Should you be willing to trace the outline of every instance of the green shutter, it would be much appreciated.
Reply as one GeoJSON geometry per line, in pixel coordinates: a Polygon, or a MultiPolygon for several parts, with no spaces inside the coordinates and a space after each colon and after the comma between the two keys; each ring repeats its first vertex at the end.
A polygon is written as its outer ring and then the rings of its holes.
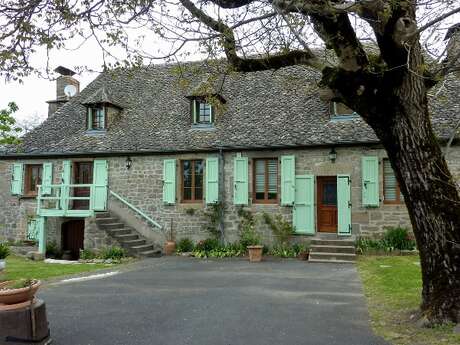
{"type": "Polygon", "coordinates": [[[53,183],[53,163],[49,162],[43,164],[42,180],[42,184],[41,191],[42,195],[51,195],[52,193],[52,188],[50,187],[53,183]]]}
{"type": "Polygon", "coordinates": [[[69,161],[63,161],[62,179],[62,183],[66,185],[69,185],[71,182],[71,162],[69,161]]]}
{"type": "Polygon", "coordinates": [[[163,202],[167,204],[174,204],[176,200],[176,159],[166,159],[163,163],[163,202]]]}
{"type": "Polygon", "coordinates": [[[248,185],[248,157],[236,157],[234,161],[234,205],[248,205],[248,192],[249,194],[248,185]]]}
{"type": "Polygon", "coordinates": [[[37,217],[35,223],[36,232],[37,236],[37,239],[39,243],[39,253],[44,254],[46,253],[46,226],[45,217],[37,217]]]}
{"type": "Polygon", "coordinates": [[[28,221],[27,235],[27,239],[30,240],[38,240],[37,226],[37,222],[36,218],[30,218],[28,221]]]}
{"type": "Polygon", "coordinates": [[[351,181],[349,175],[337,175],[337,199],[338,221],[338,235],[351,235],[351,181]]]}
{"type": "Polygon", "coordinates": [[[379,170],[378,157],[373,157],[367,156],[362,158],[362,200],[363,206],[379,207],[379,170]]]}
{"type": "Polygon", "coordinates": [[[315,234],[315,217],[314,192],[315,180],[313,175],[299,175],[295,177],[295,199],[293,211],[293,224],[296,233],[303,234],[315,234]]]}
{"type": "Polygon", "coordinates": [[[198,123],[197,122],[197,115],[196,106],[197,104],[196,99],[192,99],[191,102],[191,112],[192,124],[198,123]]]}
{"type": "Polygon", "coordinates": [[[295,156],[282,156],[281,159],[281,205],[293,205],[295,200],[295,156]]]}
{"type": "Polygon", "coordinates": [[[23,191],[23,185],[24,165],[21,163],[14,163],[12,167],[11,193],[13,195],[22,195],[23,191]]]}
{"type": "Polygon", "coordinates": [[[104,211],[107,209],[108,177],[108,164],[106,160],[95,160],[93,164],[93,182],[92,205],[92,210],[97,211],[104,211]]]}
{"type": "Polygon", "coordinates": [[[219,179],[219,161],[218,157],[209,157],[206,161],[206,203],[209,204],[217,203],[219,199],[218,191],[219,191],[218,185],[219,179]]]}

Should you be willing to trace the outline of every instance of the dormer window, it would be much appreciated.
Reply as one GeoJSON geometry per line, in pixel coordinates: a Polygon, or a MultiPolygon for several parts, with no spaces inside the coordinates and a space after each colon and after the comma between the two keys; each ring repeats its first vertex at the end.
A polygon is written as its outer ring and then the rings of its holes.
{"type": "Polygon", "coordinates": [[[214,123],[214,112],[213,105],[208,102],[204,99],[197,99],[191,99],[191,109],[192,121],[194,125],[200,125],[209,126],[214,123]]]}
{"type": "Polygon", "coordinates": [[[346,120],[355,118],[360,116],[355,112],[344,104],[339,102],[331,102],[331,119],[334,120],[346,120]]]}
{"type": "Polygon", "coordinates": [[[88,126],[88,130],[102,130],[106,129],[106,107],[105,107],[101,105],[94,105],[87,108],[88,110],[88,121],[87,119],[88,126]]]}

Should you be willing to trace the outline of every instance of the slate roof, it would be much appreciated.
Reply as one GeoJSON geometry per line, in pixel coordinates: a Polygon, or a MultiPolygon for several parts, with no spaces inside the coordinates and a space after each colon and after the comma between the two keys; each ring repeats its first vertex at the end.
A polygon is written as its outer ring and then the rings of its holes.
{"type": "MultiPolygon", "coordinates": [[[[328,103],[320,99],[317,84],[320,77],[319,73],[303,66],[289,67],[278,70],[252,73],[233,73],[217,80],[222,82],[220,94],[226,101],[223,112],[217,114],[215,129],[192,128],[191,124],[190,107],[188,96],[211,76],[207,73],[186,72],[182,77],[177,71],[177,66],[157,65],[152,67],[129,70],[120,70],[102,73],[78,95],[74,97],[41,125],[26,135],[18,152],[27,155],[58,155],[145,152],[169,152],[226,149],[243,149],[350,144],[370,144],[379,142],[374,133],[360,118],[342,121],[331,121],[328,103]],[[114,102],[124,108],[105,134],[95,135],[87,133],[85,127],[86,107],[82,104],[102,93],[101,89],[114,102]]],[[[441,83],[441,89],[433,105],[433,126],[438,136],[444,138],[449,136],[452,129],[460,117],[459,80],[450,78],[447,83],[441,83]]]]}

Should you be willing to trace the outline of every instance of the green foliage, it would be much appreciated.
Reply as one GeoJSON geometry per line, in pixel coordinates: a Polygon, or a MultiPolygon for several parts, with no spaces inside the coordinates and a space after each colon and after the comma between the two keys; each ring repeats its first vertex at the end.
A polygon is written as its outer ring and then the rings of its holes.
{"type": "Polygon", "coordinates": [[[16,126],[16,121],[12,115],[18,110],[17,105],[13,102],[8,103],[8,108],[4,109],[0,109],[0,145],[5,144],[19,144],[20,142],[17,136],[21,131],[21,128],[16,126]]]}
{"type": "Polygon", "coordinates": [[[196,246],[194,252],[193,250],[193,255],[198,258],[209,258],[207,257],[214,258],[235,257],[244,255],[247,250],[238,243],[223,245],[213,243],[214,247],[208,246],[196,246]],[[201,248],[209,248],[206,250],[201,248]]]}
{"type": "Polygon", "coordinates": [[[8,244],[6,243],[0,243],[0,260],[3,260],[7,258],[10,254],[10,249],[8,244]]]}
{"type": "Polygon", "coordinates": [[[289,245],[279,245],[275,246],[269,250],[269,254],[277,257],[288,258],[294,258],[298,257],[300,253],[306,252],[310,249],[308,244],[295,244],[291,246],[289,245]]]}
{"type": "Polygon", "coordinates": [[[51,241],[53,242],[48,242],[46,245],[46,257],[58,258],[62,257],[62,253],[57,244],[56,241],[51,241]]]}
{"type": "Polygon", "coordinates": [[[124,257],[126,256],[125,251],[123,248],[115,246],[111,247],[102,248],[99,258],[106,260],[110,259],[115,260],[120,260],[124,257]]]}
{"type": "Polygon", "coordinates": [[[238,214],[240,218],[239,230],[240,240],[240,244],[245,248],[248,246],[257,245],[261,245],[261,238],[260,234],[256,230],[257,220],[251,212],[242,208],[238,209],[238,214]]]}
{"type": "Polygon", "coordinates": [[[415,243],[414,239],[410,237],[408,229],[399,227],[394,228],[389,228],[385,234],[383,239],[387,244],[389,246],[395,249],[404,250],[413,250],[415,247],[415,243]]]}
{"type": "Polygon", "coordinates": [[[203,213],[204,217],[207,218],[208,222],[205,226],[205,230],[214,238],[219,239],[220,237],[220,232],[219,227],[224,207],[222,203],[220,202],[208,206],[203,213]]]}
{"type": "Polygon", "coordinates": [[[7,290],[14,289],[19,289],[29,287],[33,285],[36,281],[28,278],[24,278],[22,279],[14,280],[7,283],[6,286],[3,286],[3,289],[7,290]]]}
{"type": "Polygon", "coordinates": [[[191,252],[194,250],[194,245],[193,241],[188,238],[182,238],[177,245],[177,249],[176,250],[178,253],[191,252]]]}
{"type": "Polygon", "coordinates": [[[196,244],[195,249],[197,251],[210,251],[220,246],[218,240],[214,238],[209,238],[205,240],[203,240],[201,241],[196,244]]]}
{"type": "Polygon", "coordinates": [[[189,208],[185,209],[185,212],[186,214],[191,216],[195,215],[197,210],[194,208],[189,208]]]}
{"type": "Polygon", "coordinates": [[[97,256],[95,252],[91,250],[87,249],[82,249],[81,251],[80,249],[80,254],[79,258],[82,260],[91,260],[97,258],[97,256]]]}
{"type": "Polygon", "coordinates": [[[281,214],[277,214],[273,217],[264,211],[263,218],[265,222],[270,228],[275,236],[278,245],[284,246],[288,244],[291,237],[294,233],[294,229],[291,223],[285,220],[281,214]]]}

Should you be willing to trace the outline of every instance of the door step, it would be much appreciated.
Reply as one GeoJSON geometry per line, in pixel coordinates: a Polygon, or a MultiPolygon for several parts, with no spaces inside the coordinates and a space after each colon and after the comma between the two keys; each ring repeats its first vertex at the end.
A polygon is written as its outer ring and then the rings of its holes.
{"type": "Polygon", "coordinates": [[[328,263],[345,264],[354,264],[355,262],[356,261],[342,260],[334,260],[316,259],[309,259],[309,262],[316,263],[328,263]]]}
{"type": "Polygon", "coordinates": [[[321,262],[344,263],[351,263],[355,262],[356,258],[356,253],[355,242],[349,238],[344,239],[332,238],[314,238],[309,242],[311,243],[309,259],[310,262],[321,262]]]}
{"type": "Polygon", "coordinates": [[[355,261],[356,259],[356,254],[340,253],[317,252],[310,252],[309,258],[311,259],[330,260],[340,260],[355,261]]]}
{"type": "Polygon", "coordinates": [[[338,246],[336,245],[311,245],[310,249],[314,252],[338,253],[342,253],[355,254],[355,247],[351,245],[338,246]]]}

